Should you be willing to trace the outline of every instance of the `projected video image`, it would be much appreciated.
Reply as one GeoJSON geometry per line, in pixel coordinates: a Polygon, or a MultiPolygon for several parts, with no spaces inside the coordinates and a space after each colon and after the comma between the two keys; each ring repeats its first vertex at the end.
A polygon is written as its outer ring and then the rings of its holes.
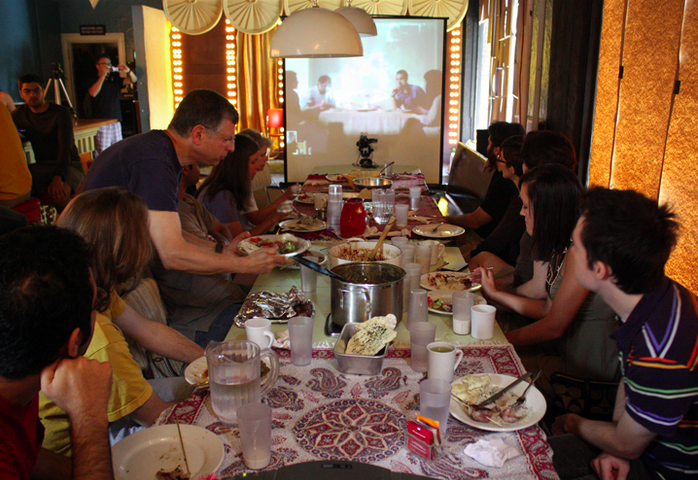
{"type": "Polygon", "coordinates": [[[380,165],[393,160],[398,164],[419,166],[433,183],[439,180],[443,116],[443,69],[445,26],[444,18],[375,18],[378,32],[377,37],[363,37],[364,57],[315,59],[289,59],[285,60],[286,156],[288,181],[296,181],[305,177],[315,165],[345,164],[359,161],[366,156],[367,148],[360,153],[357,145],[362,135],[370,140],[370,159],[380,165]]]}

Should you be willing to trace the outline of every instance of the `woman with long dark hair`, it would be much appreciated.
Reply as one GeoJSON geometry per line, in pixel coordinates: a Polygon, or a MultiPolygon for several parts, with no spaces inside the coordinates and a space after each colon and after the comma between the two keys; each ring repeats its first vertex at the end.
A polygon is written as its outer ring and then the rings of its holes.
{"type": "Polygon", "coordinates": [[[235,150],[217,165],[213,169],[211,173],[198,189],[196,195],[197,199],[235,236],[245,231],[249,231],[251,235],[258,235],[266,233],[275,223],[289,215],[288,213],[282,213],[275,211],[280,203],[293,197],[293,189],[288,188],[284,194],[265,208],[258,210],[253,195],[251,184],[255,174],[265,166],[261,156],[261,150],[257,143],[246,135],[238,134],[235,138],[235,150]],[[246,217],[251,214],[255,221],[246,217]]]}
{"type": "Polygon", "coordinates": [[[619,327],[614,312],[601,299],[577,283],[568,249],[572,232],[580,215],[583,187],[574,173],[560,165],[547,165],[530,170],[522,176],[520,183],[522,206],[521,215],[525,218],[526,230],[533,238],[534,275],[531,280],[517,288],[514,294],[496,289],[492,271],[479,269],[484,292],[491,300],[524,316],[540,319],[524,327],[506,333],[507,338],[517,349],[525,363],[534,363],[548,376],[555,371],[586,379],[615,381],[620,375],[615,342],[608,336],[619,327]],[[544,342],[552,342],[529,350],[519,348],[544,342]]]}

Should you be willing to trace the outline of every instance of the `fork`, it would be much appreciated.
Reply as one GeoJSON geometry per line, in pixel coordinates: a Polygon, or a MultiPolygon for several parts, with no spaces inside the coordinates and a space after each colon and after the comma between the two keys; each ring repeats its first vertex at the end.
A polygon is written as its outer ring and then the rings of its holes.
{"type": "Polygon", "coordinates": [[[446,222],[441,222],[433,228],[431,230],[429,233],[435,233],[438,229],[441,226],[446,222]]]}
{"type": "Polygon", "coordinates": [[[526,395],[528,391],[538,378],[541,374],[541,370],[539,368],[533,376],[529,384],[524,391],[518,398],[511,406],[511,408],[518,408],[522,406],[526,399],[526,395]]]}

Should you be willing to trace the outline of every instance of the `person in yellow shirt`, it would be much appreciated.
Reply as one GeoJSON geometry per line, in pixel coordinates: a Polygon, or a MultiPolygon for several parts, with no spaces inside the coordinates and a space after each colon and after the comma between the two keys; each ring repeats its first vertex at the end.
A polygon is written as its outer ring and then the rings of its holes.
{"type": "MultiPolygon", "coordinates": [[[[160,398],[153,390],[130,353],[124,334],[128,335],[148,350],[187,364],[204,355],[204,349],[163,323],[144,318],[124,302],[114,290],[116,286],[139,274],[151,259],[152,250],[148,228],[148,209],[141,198],[119,186],[85,192],[72,200],[59,219],[58,225],[77,233],[94,246],[93,272],[100,296],[94,334],[85,356],[110,363],[113,370],[112,390],[107,413],[110,423],[127,417],[145,427],[152,425],[164,409],[171,405],[160,398]]],[[[41,397],[39,414],[46,429],[45,448],[69,457],[71,453],[69,420],[63,411],[47,399],[41,397]]]]}
{"type": "Polygon", "coordinates": [[[32,185],[32,177],[27,164],[20,138],[9,111],[5,106],[0,106],[0,146],[0,172],[0,205],[11,208],[26,202],[29,198],[32,185]]]}

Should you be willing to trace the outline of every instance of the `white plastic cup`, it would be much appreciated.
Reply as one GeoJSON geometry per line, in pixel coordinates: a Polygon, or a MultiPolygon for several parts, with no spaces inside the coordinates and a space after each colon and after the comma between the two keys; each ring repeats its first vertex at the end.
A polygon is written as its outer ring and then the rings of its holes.
{"type": "Polygon", "coordinates": [[[409,246],[401,247],[403,258],[402,268],[406,271],[406,275],[403,281],[403,311],[406,312],[409,310],[410,293],[411,290],[420,288],[421,270],[422,266],[413,262],[414,250],[414,246],[410,245],[409,246]],[[405,264],[405,252],[403,249],[409,248],[410,249],[407,255],[411,259],[405,264]]]}
{"type": "Polygon", "coordinates": [[[263,350],[270,348],[275,340],[275,336],[271,331],[272,322],[265,318],[259,317],[255,317],[245,322],[245,326],[246,336],[248,340],[253,342],[259,346],[263,350]]]}
{"type": "Polygon", "coordinates": [[[409,243],[409,238],[405,236],[395,236],[391,238],[391,243],[395,246],[400,247],[409,243]]]}
{"type": "Polygon", "coordinates": [[[452,297],[453,307],[453,315],[452,320],[454,333],[461,335],[466,335],[471,333],[471,309],[475,302],[475,295],[471,292],[460,291],[454,293],[452,297]]]}
{"type": "Polygon", "coordinates": [[[427,321],[425,322],[419,322],[409,327],[411,350],[411,367],[414,371],[421,372],[426,372],[428,368],[428,362],[427,345],[435,341],[436,325],[427,321]]]}
{"type": "Polygon", "coordinates": [[[408,224],[408,218],[409,204],[396,204],[394,208],[395,210],[396,222],[396,226],[401,227],[406,227],[408,224]]]}
{"type": "MultiPolygon", "coordinates": [[[[313,270],[303,265],[300,265],[301,283],[301,290],[306,293],[312,293],[316,291],[317,287],[317,278],[318,274],[313,270]]],[[[307,256],[305,259],[315,263],[319,263],[319,257],[307,256]]]]}
{"type": "Polygon", "coordinates": [[[409,263],[414,263],[415,257],[415,245],[411,244],[400,245],[401,255],[401,264],[403,268],[409,263]]]}
{"type": "Polygon", "coordinates": [[[428,378],[432,379],[436,378],[444,380],[450,383],[453,381],[454,373],[462,359],[463,351],[450,342],[433,342],[427,345],[428,355],[428,378]]]}
{"type": "Polygon", "coordinates": [[[314,205],[315,209],[320,209],[318,210],[326,209],[328,200],[328,194],[322,193],[316,193],[314,196],[314,205]]]}
{"type": "Polygon", "coordinates": [[[310,365],[312,357],[313,319],[308,317],[300,316],[289,319],[288,323],[289,335],[291,350],[291,360],[293,365],[300,366],[310,365]]]}
{"type": "Polygon", "coordinates": [[[475,305],[471,307],[471,335],[476,339],[488,339],[493,338],[494,330],[496,307],[489,305],[475,305]]]}
{"type": "Polygon", "coordinates": [[[272,412],[270,407],[266,404],[254,402],[256,403],[249,403],[238,408],[236,412],[239,426],[243,460],[246,467],[255,470],[259,470],[264,468],[269,465],[271,458],[271,422],[272,412]]]}
{"type": "Polygon", "coordinates": [[[422,265],[422,274],[429,273],[430,271],[431,260],[432,254],[431,255],[432,245],[425,245],[420,243],[416,246],[415,251],[415,263],[422,265]]]}
{"type": "Polygon", "coordinates": [[[440,379],[429,378],[420,382],[420,415],[439,422],[439,431],[443,439],[447,427],[447,423],[449,415],[451,388],[451,383],[440,379]]]}
{"type": "Polygon", "coordinates": [[[426,290],[417,288],[410,290],[408,309],[407,324],[408,328],[418,322],[426,322],[428,317],[428,303],[426,290]]]}
{"type": "Polygon", "coordinates": [[[417,186],[415,187],[410,187],[409,191],[410,197],[410,210],[418,210],[421,205],[421,193],[422,191],[421,187],[417,186]]]}
{"type": "Polygon", "coordinates": [[[410,289],[412,290],[420,288],[421,276],[421,271],[422,265],[415,263],[406,263],[403,267],[407,274],[404,281],[406,282],[409,278],[410,289]]]}

